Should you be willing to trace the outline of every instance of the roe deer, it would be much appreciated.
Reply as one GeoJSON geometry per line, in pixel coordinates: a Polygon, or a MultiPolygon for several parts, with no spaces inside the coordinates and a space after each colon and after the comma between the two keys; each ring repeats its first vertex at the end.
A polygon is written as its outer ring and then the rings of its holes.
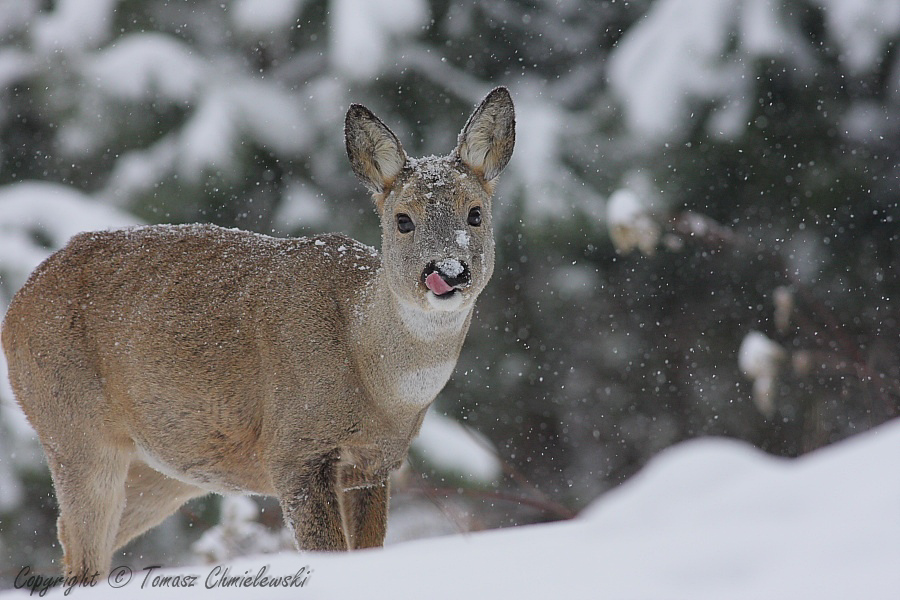
{"type": "Polygon", "coordinates": [[[427,409],[453,372],[477,300],[495,266],[490,201],[497,177],[511,158],[515,134],[514,108],[508,91],[501,87],[490,92],[467,120],[454,151],[444,157],[408,158],[396,136],[368,108],[353,104],[346,115],[345,140],[352,169],[373,194],[382,229],[382,253],[340,234],[286,240],[208,225],[156,226],[80,234],[38,267],[12,301],[1,334],[12,386],[46,453],[59,505],[58,531],[67,575],[107,573],[114,550],[162,521],[188,499],[211,492],[276,495],[300,550],[342,550],[382,545],[386,528],[389,472],[400,465],[427,409]]]}

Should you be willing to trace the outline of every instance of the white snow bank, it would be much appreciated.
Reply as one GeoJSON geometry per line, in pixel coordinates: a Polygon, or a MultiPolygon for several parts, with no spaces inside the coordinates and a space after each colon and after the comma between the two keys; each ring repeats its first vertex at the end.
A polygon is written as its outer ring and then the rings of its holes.
{"type": "MultiPolygon", "coordinates": [[[[509,598],[543,600],[547,597],[686,600],[835,599],[896,600],[900,584],[900,476],[900,419],[869,432],[797,460],[774,459],[744,444],[722,439],[694,440],[665,452],[632,480],[606,496],[573,521],[420,541],[346,555],[290,554],[245,559],[228,564],[231,574],[255,576],[265,566],[269,576],[292,576],[306,565],[312,570],[303,589],[259,589],[250,595],[268,598],[416,598],[509,598]]],[[[204,590],[204,582],[220,580],[213,567],[193,566],[164,573],[196,575],[195,587],[189,589],[151,588],[152,578],[140,589],[145,573],[139,570],[125,588],[113,589],[104,581],[83,597],[116,599],[134,589],[144,599],[198,596],[246,598],[249,592],[240,588],[204,590]]],[[[4,600],[25,597],[20,592],[0,595],[4,600]]]]}

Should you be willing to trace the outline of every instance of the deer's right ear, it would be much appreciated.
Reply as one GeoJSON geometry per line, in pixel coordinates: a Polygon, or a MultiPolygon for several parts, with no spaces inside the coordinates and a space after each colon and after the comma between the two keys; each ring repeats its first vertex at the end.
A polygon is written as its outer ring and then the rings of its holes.
{"type": "Polygon", "coordinates": [[[390,129],[367,108],[359,104],[352,104],[347,113],[345,123],[345,143],[352,169],[359,179],[374,193],[379,194],[385,192],[391,185],[405,164],[407,157],[398,139],[390,129]]]}

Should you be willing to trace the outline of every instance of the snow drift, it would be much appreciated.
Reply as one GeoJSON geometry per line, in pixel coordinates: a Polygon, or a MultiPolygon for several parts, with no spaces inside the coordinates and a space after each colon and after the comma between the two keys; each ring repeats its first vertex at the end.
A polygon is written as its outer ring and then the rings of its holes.
{"type": "MultiPolygon", "coordinates": [[[[142,571],[139,565],[119,590],[103,580],[94,588],[73,590],[84,598],[119,598],[129,589],[146,598],[193,597],[203,592],[218,597],[249,597],[247,587],[221,587],[224,568],[249,582],[277,576],[304,586],[252,590],[254,596],[269,598],[413,598],[426,593],[428,598],[516,598],[524,600],[563,596],[572,598],[715,599],[897,599],[900,588],[900,419],[866,433],[795,460],[773,458],[743,443],[721,439],[698,439],[665,451],[627,484],[608,494],[572,521],[419,541],[345,555],[287,554],[242,559],[226,565],[198,565],[172,570],[142,571]],[[194,583],[192,588],[171,588],[176,577],[194,583]]],[[[25,590],[0,595],[3,600],[24,597],[25,590]]],[[[59,597],[66,590],[58,588],[45,597],[59,597]]]]}

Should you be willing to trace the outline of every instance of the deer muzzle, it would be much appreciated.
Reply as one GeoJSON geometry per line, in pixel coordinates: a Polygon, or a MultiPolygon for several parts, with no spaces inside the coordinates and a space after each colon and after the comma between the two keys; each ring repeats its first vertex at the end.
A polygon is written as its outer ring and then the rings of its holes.
{"type": "Polygon", "coordinates": [[[430,262],[425,268],[422,273],[421,279],[424,284],[435,296],[442,297],[450,296],[457,290],[467,287],[471,284],[471,277],[468,264],[455,258],[446,258],[441,260],[430,262]]]}

